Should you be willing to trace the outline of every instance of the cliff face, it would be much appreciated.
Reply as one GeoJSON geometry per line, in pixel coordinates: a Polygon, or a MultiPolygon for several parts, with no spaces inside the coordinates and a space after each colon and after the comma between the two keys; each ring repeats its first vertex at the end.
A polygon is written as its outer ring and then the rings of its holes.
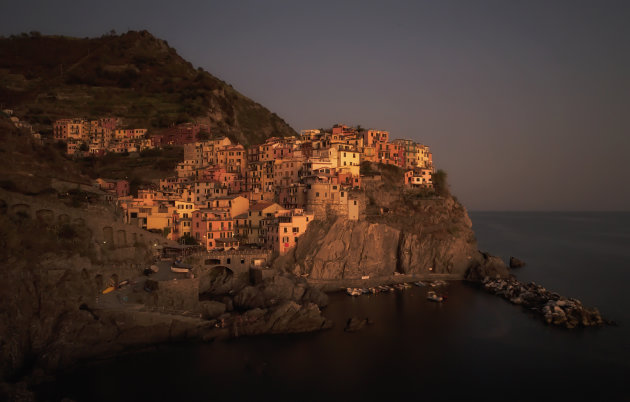
{"type": "MultiPolygon", "coordinates": [[[[389,276],[395,273],[432,275],[437,274],[447,274],[457,277],[463,278],[472,263],[481,261],[483,257],[478,251],[468,216],[463,208],[451,200],[430,201],[432,208],[444,209],[443,213],[429,230],[421,224],[416,225],[410,224],[409,220],[418,220],[417,216],[405,216],[385,215],[371,221],[348,221],[344,219],[338,219],[333,222],[314,222],[300,240],[293,253],[279,259],[277,263],[300,273],[308,273],[310,279],[357,279],[367,274],[372,277],[389,276]]],[[[430,210],[426,213],[432,215],[430,210]]]]}
{"type": "Polygon", "coordinates": [[[365,204],[366,215],[365,220],[353,221],[334,219],[324,222],[313,222],[291,253],[276,260],[276,266],[301,274],[308,274],[309,279],[318,280],[358,279],[369,274],[370,278],[390,276],[396,273],[422,275],[428,277],[439,275],[447,275],[452,278],[465,279],[472,271],[478,276],[485,276],[486,271],[492,276],[507,276],[507,269],[501,260],[479,252],[472,228],[472,224],[464,207],[449,195],[440,197],[418,190],[411,191],[400,188],[396,175],[388,179],[384,174],[382,180],[366,185],[365,190],[356,194],[365,204]]]}

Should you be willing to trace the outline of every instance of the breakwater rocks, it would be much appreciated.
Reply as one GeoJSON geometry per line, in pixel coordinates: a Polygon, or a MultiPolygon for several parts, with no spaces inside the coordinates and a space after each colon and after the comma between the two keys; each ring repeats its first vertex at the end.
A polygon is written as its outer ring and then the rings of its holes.
{"type": "Polygon", "coordinates": [[[481,281],[482,288],[490,293],[500,296],[514,304],[520,305],[538,314],[548,324],[569,328],[599,326],[613,323],[603,318],[597,308],[587,308],[578,300],[564,297],[532,282],[525,285],[513,278],[505,279],[491,279],[487,277],[481,281]]]}

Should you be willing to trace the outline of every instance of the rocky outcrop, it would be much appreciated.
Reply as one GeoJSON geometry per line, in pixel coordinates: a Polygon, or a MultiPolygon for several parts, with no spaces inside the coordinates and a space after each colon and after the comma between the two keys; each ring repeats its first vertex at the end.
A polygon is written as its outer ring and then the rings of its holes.
{"type": "Polygon", "coordinates": [[[359,331],[365,328],[366,325],[370,325],[374,323],[368,319],[370,318],[364,318],[352,317],[347,320],[346,325],[344,329],[345,332],[354,332],[359,331]]]}
{"type": "Polygon", "coordinates": [[[598,309],[585,307],[579,300],[564,297],[532,282],[533,283],[524,284],[512,278],[506,279],[491,279],[487,277],[481,281],[482,288],[489,292],[504,298],[515,304],[520,305],[536,313],[548,324],[565,327],[570,329],[578,327],[600,326],[612,323],[603,318],[598,309]]]}
{"type": "Polygon", "coordinates": [[[515,257],[511,256],[509,260],[509,267],[512,268],[519,268],[525,266],[526,264],[525,262],[515,257]]]}
{"type": "Polygon", "coordinates": [[[316,304],[310,303],[301,305],[293,301],[285,301],[274,307],[267,309],[260,308],[249,310],[234,320],[232,332],[234,336],[247,335],[255,335],[267,333],[275,334],[309,332],[325,329],[332,327],[332,322],[325,318],[316,304]]]}
{"type": "Polygon", "coordinates": [[[341,218],[329,221],[316,221],[311,224],[294,249],[274,262],[274,266],[298,274],[306,274],[310,280],[336,280],[359,279],[364,276],[377,277],[387,277],[397,273],[424,276],[446,275],[454,279],[462,279],[469,275],[476,280],[488,275],[494,277],[507,275],[507,269],[501,260],[479,252],[472,230],[472,225],[464,208],[450,197],[433,199],[413,199],[406,193],[393,192],[386,197],[382,195],[375,196],[378,214],[368,215],[366,220],[352,221],[341,218]]]}
{"type": "Polygon", "coordinates": [[[328,301],[326,294],[308,285],[305,280],[286,274],[278,273],[255,286],[246,286],[236,293],[233,299],[234,307],[242,311],[252,309],[273,307],[289,301],[305,305],[312,303],[320,307],[326,306],[328,301]]]}
{"type": "Polygon", "coordinates": [[[216,318],[220,316],[226,312],[226,304],[216,301],[203,301],[199,303],[201,312],[203,318],[208,319],[212,319],[216,318]]]}
{"type": "Polygon", "coordinates": [[[474,282],[479,282],[487,278],[496,279],[509,277],[510,273],[504,262],[499,257],[493,256],[484,252],[480,253],[481,258],[478,258],[472,261],[466,274],[465,279],[474,282]]]}

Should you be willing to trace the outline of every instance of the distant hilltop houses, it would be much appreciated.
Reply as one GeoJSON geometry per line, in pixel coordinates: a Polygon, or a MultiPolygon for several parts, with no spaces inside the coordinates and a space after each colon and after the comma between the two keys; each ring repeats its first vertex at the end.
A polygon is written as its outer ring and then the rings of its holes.
{"type": "Polygon", "coordinates": [[[81,118],[56,120],[53,125],[53,138],[57,141],[64,141],[67,147],[66,152],[70,155],[78,154],[82,156],[89,155],[100,156],[109,152],[114,153],[124,153],[139,152],[169,144],[178,145],[195,142],[200,132],[204,131],[209,134],[209,128],[205,125],[190,123],[183,124],[167,129],[159,134],[149,136],[147,128],[124,128],[121,119],[108,117],[95,120],[89,120],[81,118]]]}
{"type": "Polygon", "coordinates": [[[366,214],[366,202],[362,188],[381,178],[368,167],[362,174],[361,165],[365,161],[404,168],[403,186],[410,188],[432,189],[433,160],[429,147],[407,139],[390,140],[389,131],[365,129],[338,124],[328,130],[316,129],[302,130],[299,136],[269,138],[263,143],[246,147],[222,136],[212,136],[208,127],[191,123],[173,127],[158,135],[149,136],[144,128],[123,128],[119,118],[103,118],[98,120],[66,119],[55,121],[53,129],[54,140],[67,142],[69,154],[100,155],[109,152],[137,152],[170,144],[184,146],[184,160],[178,164],[173,174],[158,181],[150,188],[139,189],[136,195],[131,194],[127,180],[98,180],[93,183],[108,199],[122,207],[125,222],[161,234],[169,239],[187,244],[196,243],[208,251],[224,251],[236,250],[245,245],[263,249],[282,255],[294,247],[313,220],[336,216],[357,221],[366,214]]]}

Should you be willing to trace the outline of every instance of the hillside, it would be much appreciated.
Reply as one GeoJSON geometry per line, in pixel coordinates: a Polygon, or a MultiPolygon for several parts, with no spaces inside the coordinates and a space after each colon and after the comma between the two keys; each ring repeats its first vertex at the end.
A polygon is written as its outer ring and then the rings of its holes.
{"type": "Polygon", "coordinates": [[[261,105],[239,93],[229,85],[200,68],[196,69],[163,40],[156,38],[146,31],[130,31],[121,35],[109,35],[98,38],[75,38],[34,34],[0,38],[0,106],[13,109],[17,116],[32,123],[43,133],[50,132],[52,121],[65,117],[81,117],[94,118],[107,115],[120,116],[131,125],[151,128],[154,132],[174,124],[193,120],[209,124],[215,134],[226,135],[246,145],[259,142],[271,136],[295,135],[295,131],[282,119],[261,105]]]}

